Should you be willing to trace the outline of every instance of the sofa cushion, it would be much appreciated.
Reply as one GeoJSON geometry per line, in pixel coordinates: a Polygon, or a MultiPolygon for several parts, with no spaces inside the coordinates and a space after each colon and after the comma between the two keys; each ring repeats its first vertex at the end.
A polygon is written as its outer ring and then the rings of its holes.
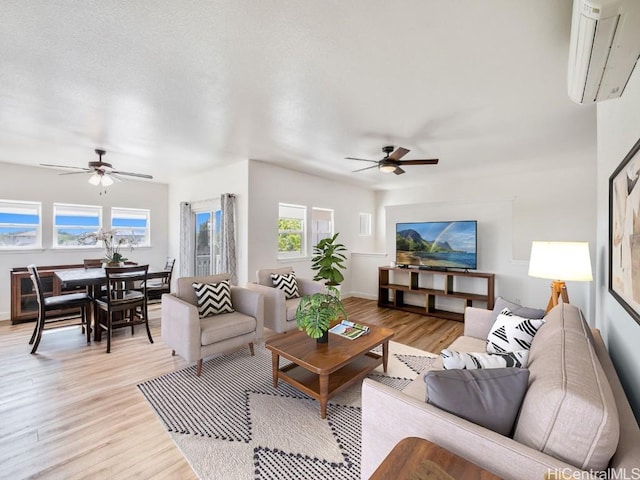
{"type": "Polygon", "coordinates": [[[604,372],[598,360],[579,309],[573,305],[560,303],[545,316],[545,322],[534,338],[530,350],[528,367],[530,371],[529,388],[523,402],[514,433],[515,440],[584,470],[604,470],[617,448],[619,436],[619,426],[617,410],[614,397],[604,372]]]}
{"type": "Polygon", "coordinates": [[[491,328],[487,337],[487,345],[486,350],[490,353],[501,353],[525,350],[530,348],[531,342],[537,331],[544,322],[544,319],[533,319],[525,318],[515,315],[507,308],[501,311],[491,328]]]}
{"type": "Polygon", "coordinates": [[[294,321],[296,318],[296,312],[301,299],[299,296],[298,298],[294,298],[286,300],[286,320],[289,321],[294,321]]]}
{"type": "Polygon", "coordinates": [[[256,275],[256,279],[258,284],[270,287],[273,287],[271,276],[272,273],[279,274],[287,274],[293,271],[292,267],[281,267],[283,268],[263,269],[257,270],[256,275]]]}
{"type": "Polygon", "coordinates": [[[208,345],[256,331],[256,319],[248,315],[236,311],[236,312],[220,315],[209,316],[201,320],[201,345],[208,345]]]}
{"type": "Polygon", "coordinates": [[[285,295],[285,299],[299,298],[298,288],[296,280],[295,272],[293,271],[287,274],[283,274],[271,273],[272,286],[283,291],[285,295]]]}
{"type": "Polygon", "coordinates": [[[529,370],[520,368],[498,368],[486,370],[463,370],[429,371],[424,376],[427,393],[427,402],[441,409],[506,436],[510,435],[528,385],[529,370]]]}
{"type": "Polygon", "coordinates": [[[509,352],[498,354],[490,354],[486,352],[460,352],[447,349],[442,349],[441,354],[444,369],[489,369],[510,367],[525,368],[527,364],[528,351],[524,350],[513,352],[509,352]]]}
{"type": "Polygon", "coordinates": [[[225,280],[218,283],[211,284],[195,282],[192,284],[198,301],[198,308],[200,319],[208,316],[234,312],[231,295],[231,290],[229,282],[225,280]]]}
{"type": "Polygon", "coordinates": [[[495,299],[493,312],[495,319],[501,313],[504,308],[508,308],[513,314],[524,318],[535,319],[542,319],[545,314],[545,310],[541,309],[523,306],[505,299],[500,296],[495,299]]]}

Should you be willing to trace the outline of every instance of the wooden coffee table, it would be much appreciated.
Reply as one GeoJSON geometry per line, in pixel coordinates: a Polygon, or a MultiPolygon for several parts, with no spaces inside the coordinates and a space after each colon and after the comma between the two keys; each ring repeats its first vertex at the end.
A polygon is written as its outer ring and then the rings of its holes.
{"type": "Polygon", "coordinates": [[[385,373],[387,369],[389,340],[393,337],[393,331],[386,328],[369,325],[371,332],[354,340],[330,333],[328,343],[319,343],[302,331],[291,331],[277,336],[267,341],[265,345],[272,353],[273,384],[277,389],[279,378],[320,402],[320,413],[322,419],[326,418],[327,401],[341,391],[363,378],[378,366],[382,364],[385,373]],[[280,368],[278,363],[281,356],[293,363],[280,368]],[[382,356],[369,351],[378,345],[382,345],[382,356]]]}

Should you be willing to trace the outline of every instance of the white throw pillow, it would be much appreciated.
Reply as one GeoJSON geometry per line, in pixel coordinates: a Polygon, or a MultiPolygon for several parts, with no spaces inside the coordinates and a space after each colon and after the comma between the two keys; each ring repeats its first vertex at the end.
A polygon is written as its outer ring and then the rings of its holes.
{"type": "Polygon", "coordinates": [[[206,284],[194,282],[192,285],[195,291],[198,302],[199,316],[202,318],[213,315],[235,312],[232,304],[230,284],[226,279],[218,283],[212,284],[206,284]]]}
{"type": "Polygon", "coordinates": [[[456,369],[479,369],[502,368],[512,367],[525,368],[527,365],[529,351],[525,350],[496,354],[492,354],[484,352],[461,352],[445,349],[441,351],[441,356],[443,360],[443,366],[445,370],[456,369]]]}
{"type": "Polygon", "coordinates": [[[288,274],[276,274],[274,273],[270,274],[274,288],[280,289],[284,291],[286,299],[298,298],[299,296],[296,277],[295,272],[291,272],[288,274]]]}
{"type": "Polygon", "coordinates": [[[531,345],[532,340],[538,330],[544,323],[544,319],[531,319],[520,317],[515,315],[506,307],[499,315],[491,328],[487,338],[487,353],[502,353],[523,350],[529,350],[531,345]]]}

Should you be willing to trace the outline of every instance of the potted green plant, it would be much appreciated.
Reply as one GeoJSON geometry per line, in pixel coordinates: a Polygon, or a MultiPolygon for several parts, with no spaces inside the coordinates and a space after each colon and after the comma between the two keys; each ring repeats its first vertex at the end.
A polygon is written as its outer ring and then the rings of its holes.
{"type": "Polygon", "coordinates": [[[317,272],[313,280],[320,281],[324,280],[326,285],[331,286],[336,286],[341,284],[344,279],[343,273],[339,270],[346,268],[344,264],[346,257],[343,252],[346,252],[346,247],[342,244],[336,242],[339,233],[335,233],[333,236],[321,240],[313,247],[314,251],[313,253],[311,269],[317,272]]]}
{"type": "Polygon", "coordinates": [[[296,311],[296,323],[299,330],[304,330],[309,337],[317,339],[317,343],[326,343],[328,340],[328,330],[332,322],[338,319],[341,314],[347,319],[347,313],[341,301],[339,292],[334,286],[327,286],[327,291],[322,293],[316,293],[302,297],[296,311]]]}

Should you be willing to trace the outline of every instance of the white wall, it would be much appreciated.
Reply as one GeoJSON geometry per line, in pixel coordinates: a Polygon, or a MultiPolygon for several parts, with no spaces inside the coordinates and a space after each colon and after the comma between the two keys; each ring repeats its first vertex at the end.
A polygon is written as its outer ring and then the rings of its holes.
{"type": "MultiPolygon", "coordinates": [[[[592,257],[595,252],[596,167],[595,148],[595,109],[593,113],[592,130],[583,133],[584,141],[582,146],[573,152],[559,152],[553,162],[555,166],[553,171],[539,169],[535,157],[529,161],[529,168],[509,168],[508,163],[498,170],[482,167],[469,171],[435,175],[433,181],[417,189],[378,192],[376,198],[378,207],[379,249],[392,255],[395,250],[395,222],[466,220],[478,220],[478,271],[496,273],[496,294],[513,301],[519,300],[527,306],[545,308],[550,295],[550,281],[528,277],[528,262],[532,240],[589,241],[592,257]]],[[[594,322],[595,295],[593,283],[567,282],[570,301],[581,308],[590,322],[594,322]]]]}
{"type": "MultiPolygon", "coordinates": [[[[374,246],[374,238],[359,236],[359,213],[375,213],[374,193],[370,190],[278,167],[257,161],[251,161],[249,171],[249,247],[248,275],[252,282],[255,278],[255,273],[257,269],[292,265],[299,276],[309,278],[314,275],[310,268],[311,245],[306,258],[294,261],[290,260],[282,261],[277,259],[277,224],[279,203],[287,203],[334,210],[335,232],[339,232],[338,240],[348,248],[348,258],[355,252],[371,252],[374,246]]],[[[343,294],[348,295],[353,290],[351,257],[348,262],[342,289],[343,294]]]]}
{"type": "Polygon", "coordinates": [[[247,281],[246,277],[248,252],[248,219],[247,215],[249,198],[248,183],[248,161],[240,161],[229,165],[212,169],[195,175],[178,179],[171,183],[169,190],[169,248],[172,256],[176,258],[174,281],[179,277],[180,267],[180,202],[194,202],[219,198],[223,193],[232,193],[236,195],[236,237],[238,282],[241,284],[247,281]]]}
{"type": "Polygon", "coordinates": [[[634,73],[623,94],[619,99],[598,103],[598,163],[597,222],[598,226],[597,239],[597,272],[596,276],[597,294],[598,327],[602,330],[610,353],[636,415],[640,420],[640,326],[608,292],[609,258],[608,240],[609,210],[609,177],[640,137],[640,68],[636,68],[634,73]]]}
{"type": "Polygon", "coordinates": [[[10,318],[10,269],[16,267],[24,267],[31,263],[41,266],[83,263],[83,258],[96,258],[102,256],[104,250],[88,249],[52,249],[53,203],[64,203],[102,206],[104,221],[111,207],[143,208],[151,210],[151,248],[139,247],[127,255],[130,259],[139,263],[148,263],[152,266],[162,267],[168,254],[167,229],[167,212],[168,186],[164,184],[132,180],[117,182],[107,188],[107,193],[100,194],[100,189],[88,183],[88,175],[58,175],[58,170],[36,167],[28,167],[4,163],[0,163],[0,198],[9,200],[42,201],[43,245],[42,250],[20,251],[0,251],[0,321],[10,318]]]}

